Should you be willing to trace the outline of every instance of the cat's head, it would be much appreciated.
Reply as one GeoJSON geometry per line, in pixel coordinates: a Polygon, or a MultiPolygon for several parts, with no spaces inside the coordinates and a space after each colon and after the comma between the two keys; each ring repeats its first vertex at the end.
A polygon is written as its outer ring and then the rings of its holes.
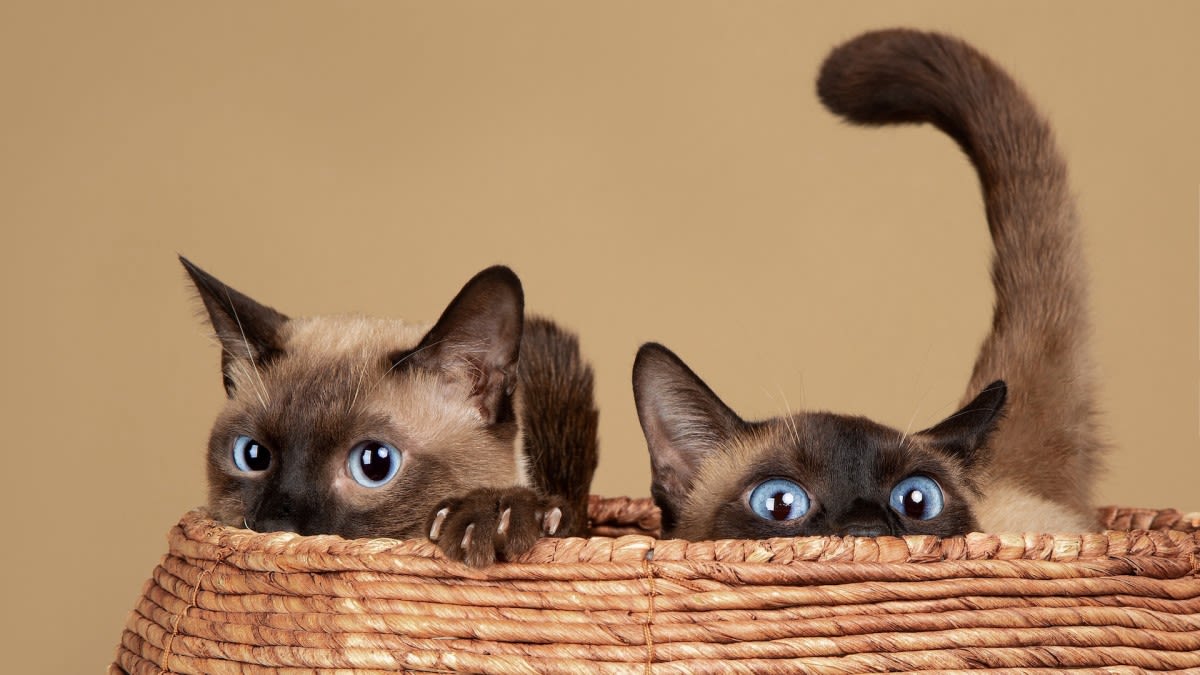
{"type": "Polygon", "coordinates": [[[203,303],[222,350],[222,370],[227,400],[213,427],[208,452],[209,509],[222,523],[264,531],[294,531],[303,534],[333,533],[349,537],[372,536],[412,537],[422,533],[427,517],[440,499],[475,487],[520,485],[524,480],[517,415],[516,370],[523,327],[523,295],[519,279],[506,267],[492,267],[471,278],[433,326],[359,317],[290,318],[234,290],[181,257],[203,303]]]}
{"type": "Polygon", "coordinates": [[[1007,392],[1003,382],[993,383],[963,408],[930,429],[909,435],[860,417],[820,413],[800,413],[757,422],[745,422],[672,352],[658,344],[645,344],[638,352],[633,375],[635,399],[653,463],[652,494],[662,512],[663,536],[695,540],[827,535],[873,536],[914,534],[957,535],[976,528],[971,506],[979,497],[981,470],[987,459],[986,439],[999,420],[1007,392]]]}

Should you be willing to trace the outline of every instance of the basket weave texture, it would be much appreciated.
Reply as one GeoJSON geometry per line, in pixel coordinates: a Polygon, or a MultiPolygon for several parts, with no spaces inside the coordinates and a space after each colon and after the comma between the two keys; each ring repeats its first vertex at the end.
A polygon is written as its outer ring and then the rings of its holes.
{"type": "Polygon", "coordinates": [[[1200,669],[1200,513],[1108,508],[1099,513],[1106,532],[1085,534],[971,534],[960,537],[817,537],[752,541],[657,541],[658,512],[649,500],[592,498],[593,538],[545,539],[520,561],[476,570],[446,560],[430,541],[358,540],[279,533],[261,534],[220,526],[200,511],[188,512],[169,534],[169,552],[156,567],[127,623],[109,674],[394,672],[408,670],[507,673],[589,672],[717,673],[789,670],[849,672],[994,668],[1089,668],[1200,669]]]}

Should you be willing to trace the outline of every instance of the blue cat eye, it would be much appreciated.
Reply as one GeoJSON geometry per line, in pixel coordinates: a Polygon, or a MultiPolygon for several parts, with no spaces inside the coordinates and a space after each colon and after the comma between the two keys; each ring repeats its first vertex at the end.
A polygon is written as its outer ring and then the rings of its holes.
{"type": "Polygon", "coordinates": [[[247,436],[242,435],[236,438],[232,450],[232,457],[235,465],[240,471],[250,473],[262,472],[269,468],[271,461],[271,454],[269,450],[257,441],[247,436]]]}
{"type": "Polygon", "coordinates": [[[940,514],[944,506],[944,498],[941,489],[933,479],[920,475],[913,475],[902,480],[893,488],[890,498],[890,507],[898,513],[915,520],[928,520],[940,514]]]}
{"type": "Polygon", "coordinates": [[[348,462],[350,472],[355,481],[364,487],[377,488],[387,484],[397,473],[401,464],[401,453],[390,445],[376,441],[366,441],[357,445],[351,450],[348,462]]]}
{"type": "Polygon", "coordinates": [[[781,478],[772,478],[761,483],[752,490],[748,499],[749,506],[754,513],[765,520],[778,521],[790,521],[804,516],[810,508],[810,499],[804,489],[795,482],[781,478]]]}

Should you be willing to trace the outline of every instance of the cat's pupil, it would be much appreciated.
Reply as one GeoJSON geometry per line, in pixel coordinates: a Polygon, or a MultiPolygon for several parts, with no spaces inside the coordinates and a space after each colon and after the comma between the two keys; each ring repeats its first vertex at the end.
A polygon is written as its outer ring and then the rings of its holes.
{"type": "Polygon", "coordinates": [[[247,446],[245,450],[245,457],[246,465],[253,471],[264,471],[270,466],[270,453],[264,448],[256,442],[252,441],[247,446]]]}
{"type": "Polygon", "coordinates": [[[790,519],[792,511],[792,505],[795,500],[795,496],[792,492],[780,491],[768,498],[766,505],[774,520],[786,520],[790,519]]]}
{"type": "Polygon", "coordinates": [[[919,518],[925,513],[925,496],[919,489],[912,489],[904,498],[903,503],[906,515],[912,518],[919,518]]]}
{"type": "Polygon", "coordinates": [[[360,460],[363,474],[372,481],[381,481],[387,477],[391,469],[392,460],[390,448],[382,444],[370,443],[363,447],[360,460]]]}
{"type": "Polygon", "coordinates": [[[364,487],[373,489],[381,487],[390,481],[398,472],[402,459],[402,453],[387,443],[376,441],[365,441],[354,446],[348,456],[348,471],[355,482],[364,487]]]}

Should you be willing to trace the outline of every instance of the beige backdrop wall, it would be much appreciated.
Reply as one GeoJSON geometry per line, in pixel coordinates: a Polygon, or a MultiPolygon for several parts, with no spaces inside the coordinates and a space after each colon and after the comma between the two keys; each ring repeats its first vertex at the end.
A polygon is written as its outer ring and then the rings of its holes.
{"type": "Polygon", "coordinates": [[[471,273],[498,261],[514,266],[526,284],[528,305],[577,329],[597,369],[604,453],[594,491],[605,494],[647,495],[648,465],[630,394],[629,371],[637,345],[652,338],[675,348],[734,407],[751,418],[803,407],[863,413],[900,427],[935,422],[958,400],[989,318],[988,245],[975,178],[953,143],[927,127],[870,131],[840,125],[815,101],[813,75],[827,49],[867,28],[902,25],[951,30],[993,55],[1019,78],[1056,124],[1080,200],[1094,292],[1097,358],[1114,451],[1100,495],[1105,503],[1198,509],[1197,212],[1200,180],[1198,4],[1192,3],[558,3],[155,3],[3,3],[0,12],[0,221],[3,230],[5,486],[4,635],[7,672],[97,672],[106,664],[138,589],[164,547],[164,533],[183,511],[203,501],[202,458],[208,427],[222,400],[217,351],[206,336],[174,255],[182,252],[238,288],[291,314],[354,312],[432,319],[471,273]]]}

